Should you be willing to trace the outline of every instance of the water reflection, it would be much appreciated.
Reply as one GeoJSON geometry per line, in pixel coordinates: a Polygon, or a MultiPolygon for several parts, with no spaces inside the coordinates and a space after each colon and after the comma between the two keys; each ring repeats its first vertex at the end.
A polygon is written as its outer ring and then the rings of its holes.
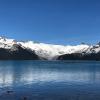
{"type": "Polygon", "coordinates": [[[0,66],[0,87],[9,86],[7,85],[12,85],[14,80],[13,76],[14,74],[13,73],[12,66],[7,66],[9,67],[4,66],[0,66]]]}
{"type": "Polygon", "coordinates": [[[17,61],[13,62],[11,61],[7,61],[5,65],[5,62],[0,62],[0,87],[10,86],[17,85],[22,85],[29,84],[40,83],[38,84],[49,82],[55,83],[56,82],[62,82],[66,83],[70,82],[79,83],[100,83],[100,67],[99,69],[100,64],[99,62],[96,64],[89,64],[89,61],[86,65],[86,63],[74,63],[67,64],[69,63],[63,63],[57,64],[57,62],[54,64],[46,62],[46,64],[36,61],[35,62],[33,61],[28,62],[22,61],[17,61]]]}

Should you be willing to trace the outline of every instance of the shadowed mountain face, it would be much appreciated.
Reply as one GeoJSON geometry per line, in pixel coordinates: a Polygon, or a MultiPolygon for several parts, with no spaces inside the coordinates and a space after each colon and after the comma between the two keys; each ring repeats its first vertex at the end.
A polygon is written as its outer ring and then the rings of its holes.
{"type": "Polygon", "coordinates": [[[100,60],[100,52],[96,53],[86,54],[78,53],[68,54],[62,55],[57,58],[59,60],[100,60]]]}
{"type": "Polygon", "coordinates": [[[19,45],[15,44],[9,49],[0,48],[0,60],[38,60],[39,58],[34,52],[34,51],[29,50],[31,49],[26,49],[25,47],[25,49],[19,45]]]}

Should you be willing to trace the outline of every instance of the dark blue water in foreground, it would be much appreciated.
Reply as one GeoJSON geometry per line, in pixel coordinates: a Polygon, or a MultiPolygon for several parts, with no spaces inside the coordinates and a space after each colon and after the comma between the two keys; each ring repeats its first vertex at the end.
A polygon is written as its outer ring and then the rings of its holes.
{"type": "Polygon", "coordinates": [[[92,61],[0,61],[0,100],[100,100],[100,62],[92,61]]]}

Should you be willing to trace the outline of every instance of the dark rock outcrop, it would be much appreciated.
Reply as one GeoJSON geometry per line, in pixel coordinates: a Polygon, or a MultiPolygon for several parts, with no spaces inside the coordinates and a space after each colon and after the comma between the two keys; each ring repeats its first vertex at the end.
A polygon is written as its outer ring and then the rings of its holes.
{"type": "Polygon", "coordinates": [[[24,48],[19,45],[15,44],[9,49],[1,48],[0,49],[0,60],[38,60],[39,58],[35,53],[35,52],[29,49],[24,48]]]}
{"type": "Polygon", "coordinates": [[[57,60],[95,60],[100,61],[100,52],[96,53],[92,53],[88,54],[76,53],[68,54],[62,55],[57,58],[57,60]]]}

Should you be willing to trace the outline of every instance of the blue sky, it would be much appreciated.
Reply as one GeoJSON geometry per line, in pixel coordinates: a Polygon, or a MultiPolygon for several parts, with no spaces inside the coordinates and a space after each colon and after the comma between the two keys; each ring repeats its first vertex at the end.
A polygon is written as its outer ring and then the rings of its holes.
{"type": "Polygon", "coordinates": [[[72,45],[76,44],[80,44],[81,42],[92,43],[94,44],[95,43],[99,41],[100,41],[100,0],[0,0],[0,35],[2,35],[10,38],[14,38],[18,40],[31,40],[48,43],[59,44],[72,44],[72,45]]]}

